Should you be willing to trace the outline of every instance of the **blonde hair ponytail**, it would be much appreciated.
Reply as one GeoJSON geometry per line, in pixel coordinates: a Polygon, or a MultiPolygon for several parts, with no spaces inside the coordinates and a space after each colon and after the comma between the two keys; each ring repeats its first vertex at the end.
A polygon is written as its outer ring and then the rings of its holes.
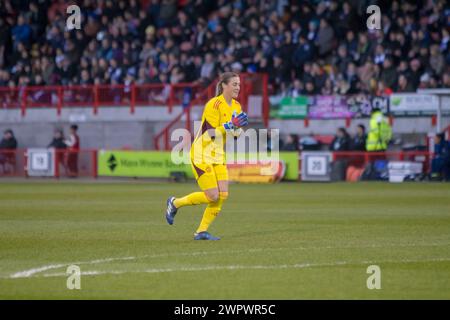
{"type": "Polygon", "coordinates": [[[222,84],[228,84],[230,80],[231,79],[235,77],[239,77],[239,74],[235,72],[226,72],[221,74],[218,82],[216,86],[216,97],[221,95],[223,92],[223,88],[222,84]]]}
{"type": "Polygon", "coordinates": [[[220,79],[216,85],[216,88],[215,93],[216,97],[220,96],[223,92],[222,82],[223,83],[220,79]]]}

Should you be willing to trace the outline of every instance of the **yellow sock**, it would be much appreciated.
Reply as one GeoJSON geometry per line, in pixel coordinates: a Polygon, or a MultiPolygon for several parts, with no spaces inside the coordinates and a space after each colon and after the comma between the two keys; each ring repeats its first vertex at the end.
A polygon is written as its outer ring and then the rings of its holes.
{"type": "Polygon", "coordinates": [[[206,196],[204,192],[194,192],[184,197],[175,199],[174,202],[175,207],[178,208],[185,206],[191,205],[195,205],[208,203],[210,202],[206,196]]]}
{"type": "Polygon", "coordinates": [[[196,232],[198,233],[200,232],[207,231],[207,230],[211,224],[215,219],[216,218],[220,211],[218,207],[218,204],[220,200],[216,201],[218,202],[210,203],[205,210],[200,224],[196,232]]]}
{"type": "Polygon", "coordinates": [[[225,192],[220,192],[218,201],[210,203],[209,204],[205,210],[200,224],[196,232],[197,233],[207,231],[207,230],[211,224],[213,222],[220,212],[222,207],[223,202],[227,199],[229,193],[225,192]]]}

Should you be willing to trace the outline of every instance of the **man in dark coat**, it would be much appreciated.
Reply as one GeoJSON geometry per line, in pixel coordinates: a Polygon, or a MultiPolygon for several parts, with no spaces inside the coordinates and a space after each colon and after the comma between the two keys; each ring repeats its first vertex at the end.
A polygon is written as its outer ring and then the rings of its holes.
{"type": "Polygon", "coordinates": [[[56,153],[56,165],[59,166],[59,164],[62,164],[67,173],[67,170],[64,159],[65,157],[65,150],[67,147],[66,143],[64,142],[64,138],[63,131],[59,129],[58,129],[56,130],[55,130],[53,138],[49,145],[46,147],[50,148],[54,148],[56,153]]]}
{"type": "Polygon", "coordinates": [[[349,135],[346,130],[345,128],[339,128],[337,131],[336,135],[330,146],[330,150],[333,151],[346,151],[350,150],[350,140],[349,135]]]}
{"type": "Polygon", "coordinates": [[[8,129],[4,131],[4,135],[2,140],[0,142],[0,163],[3,167],[3,171],[4,173],[6,169],[4,165],[9,164],[14,167],[16,161],[15,152],[14,152],[17,148],[17,141],[12,130],[8,129]]]}
{"type": "Polygon", "coordinates": [[[367,136],[365,130],[365,126],[361,124],[360,123],[357,127],[357,131],[351,142],[351,149],[355,151],[366,151],[366,142],[367,136]]]}

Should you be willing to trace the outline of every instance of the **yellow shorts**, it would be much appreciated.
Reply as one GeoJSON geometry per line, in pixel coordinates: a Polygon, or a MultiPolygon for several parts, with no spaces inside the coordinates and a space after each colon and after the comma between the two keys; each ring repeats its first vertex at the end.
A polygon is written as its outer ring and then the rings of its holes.
{"type": "Polygon", "coordinates": [[[192,167],[194,175],[201,190],[205,190],[214,188],[218,188],[218,181],[224,180],[228,180],[228,172],[227,168],[225,164],[209,164],[203,163],[199,164],[199,163],[194,164],[191,162],[192,167]]]}

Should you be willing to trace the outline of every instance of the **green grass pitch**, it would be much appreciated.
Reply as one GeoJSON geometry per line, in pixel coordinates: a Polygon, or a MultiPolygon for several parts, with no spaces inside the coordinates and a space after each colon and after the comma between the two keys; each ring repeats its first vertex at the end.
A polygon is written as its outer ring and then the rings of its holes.
{"type": "Polygon", "coordinates": [[[285,183],[270,185],[231,185],[230,196],[221,213],[210,229],[211,233],[222,237],[221,242],[193,241],[193,234],[202,216],[203,206],[181,208],[173,226],[167,225],[163,215],[168,195],[180,196],[198,189],[194,183],[175,184],[140,181],[99,182],[81,181],[35,181],[0,181],[0,299],[391,299],[450,299],[450,184],[436,183],[408,183],[400,184],[378,183],[341,183],[325,184],[285,183]],[[82,272],[80,290],[67,290],[67,266],[77,264],[82,272]],[[379,265],[381,272],[381,289],[368,290],[366,283],[368,265],[379,265]]]}

